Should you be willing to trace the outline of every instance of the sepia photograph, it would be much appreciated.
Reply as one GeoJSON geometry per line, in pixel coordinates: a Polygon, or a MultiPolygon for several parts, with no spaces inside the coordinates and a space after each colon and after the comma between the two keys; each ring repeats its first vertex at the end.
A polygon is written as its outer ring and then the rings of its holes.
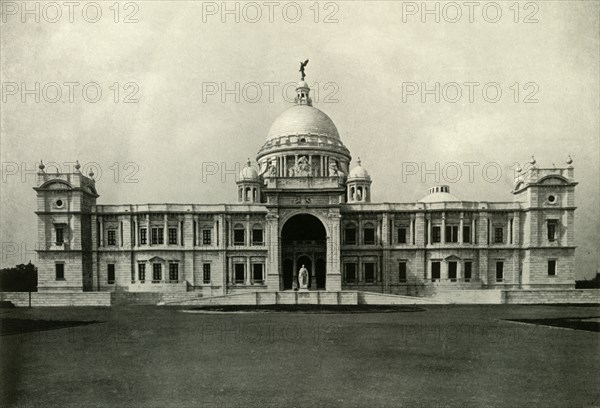
{"type": "Polygon", "coordinates": [[[0,0],[0,407],[14,408],[600,408],[600,0],[403,1],[389,0],[202,1],[198,0],[0,0]]]}

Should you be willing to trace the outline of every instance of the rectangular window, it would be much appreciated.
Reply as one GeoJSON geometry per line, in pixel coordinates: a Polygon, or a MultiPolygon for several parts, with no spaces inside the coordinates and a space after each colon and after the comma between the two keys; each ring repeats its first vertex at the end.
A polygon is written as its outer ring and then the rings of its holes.
{"type": "Polygon", "coordinates": [[[374,283],[375,281],[375,263],[365,263],[363,264],[364,270],[365,282],[368,283],[374,283]]]}
{"type": "Polygon", "coordinates": [[[469,281],[471,280],[472,276],[472,262],[470,261],[465,261],[464,266],[464,280],[468,282],[469,281]]]}
{"type": "Polygon", "coordinates": [[[496,264],[496,281],[498,282],[502,282],[504,277],[503,266],[503,261],[497,261],[496,264]]]}
{"type": "Polygon", "coordinates": [[[399,281],[402,282],[406,282],[407,280],[407,263],[403,261],[399,262],[399,281]]]}
{"type": "Polygon", "coordinates": [[[141,228],[140,231],[140,235],[139,242],[140,240],[140,245],[146,245],[147,243],[147,228],[141,228]]]}
{"type": "Polygon", "coordinates": [[[107,267],[107,283],[110,284],[114,284],[115,280],[115,264],[108,264],[107,267]]]}
{"type": "Polygon", "coordinates": [[[56,263],[55,266],[55,279],[58,280],[63,280],[65,279],[64,274],[64,263],[56,263]]]}
{"type": "Polygon", "coordinates": [[[438,280],[440,279],[440,275],[441,265],[439,261],[435,261],[431,263],[432,282],[433,281],[438,280]]]}
{"type": "Polygon", "coordinates": [[[452,281],[456,281],[457,279],[457,263],[456,261],[452,261],[448,263],[448,278],[452,281]]]}
{"type": "Polygon", "coordinates": [[[243,229],[235,229],[234,232],[234,245],[239,245],[237,246],[244,245],[245,245],[245,230],[243,229]]]}
{"type": "Polygon", "coordinates": [[[212,239],[212,231],[209,229],[204,229],[202,232],[202,241],[203,245],[211,245],[212,239]]]}
{"type": "Polygon", "coordinates": [[[211,282],[211,264],[207,263],[204,263],[203,266],[203,283],[208,284],[211,282]]]}
{"type": "Polygon", "coordinates": [[[156,282],[160,282],[162,279],[162,264],[158,263],[154,263],[153,266],[153,283],[156,282]]]}
{"type": "Polygon", "coordinates": [[[441,227],[439,226],[435,226],[433,227],[432,228],[432,243],[440,243],[441,241],[441,227]]]}
{"type": "Polygon", "coordinates": [[[170,264],[169,262],[169,280],[172,281],[177,282],[178,280],[178,278],[179,264],[175,262],[171,262],[170,264]]]}
{"type": "Polygon", "coordinates": [[[556,234],[557,224],[556,220],[548,220],[547,223],[547,235],[548,241],[553,242],[556,240],[556,234]]]}
{"type": "Polygon", "coordinates": [[[111,245],[112,246],[116,245],[116,230],[108,230],[107,233],[107,245],[111,245]]]}
{"type": "Polygon", "coordinates": [[[556,271],[557,261],[555,260],[548,260],[548,276],[556,276],[556,271]]]}
{"type": "Polygon", "coordinates": [[[357,267],[356,263],[346,263],[345,266],[345,273],[346,283],[352,283],[352,284],[356,283],[356,273],[357,267]]]}
{"type": "Polygon", "coordinates": [[[168,231],[168,244],[171,245],[176,245],[177,243],[177,228],[169,228],[168,231]]]}
{"type": "Polygon", "coordinates": [[[345,244],[350,245],[355,245],[356,243],[356,229],[352,227],[349,227],[345,229],[345,244]]]}
{"type": "Polygon", "coordinates": [[[64,241],[64,228],[62,225],[58,225],[55,227],[56,245],[63,245],[64,241]]]}
{"type": "Polygon", "coordinates": [[[154,244],[163,244],[164,242],[164,228],[152,228],[151,233],[151,243],[154,244]]]}
{"type": "Polygon", "coordinates": [[[503,228],[501,227],[496,227],[494,230],[494,243],[503,243],[503,228]]]}
{"type": "Polygon", "coordinates": [[[146,264],[144,263],[139,263],[138,266],[138,280],[143,283],[145,281],[146,269],[146,264]]]}
{"type": "Polygon", "coordinates": [[[374,228],[366,228],[363,230],[363,234],[364,244],[367,245],[374,245],[375,243],[375,232],[374,228]]]}
{"type": "Polygon", "coordinates": [[[253,229],[252,232],[252,244],[255,245],[263,245],[263,230],[261,229],[253,229]]]}
{"type": "Polygon", "coordinates": [[[238,263],[234,265],[234,269],[235,275],[234,274],[235,283],[244,283],[245,273],[245,264],[239,263],[238,263]]]}
{"type": "Polygon", "coordinates": [[[253,270],[252,269],[254,283],[255,282],[262,283],[263,281],[263,264],[253,264],[252,266],[253,270]]]}
{"type": "Polygon", "coordinates": [[[454,243],[458,242],[458,226],[446,226],[445,229],[445,241],[449,243],[454,243]]]}
{"type": "Polygon", "coordinates": [[[470,243],[471,241],[471,230],[470,226],[463,226],[462,235],[463,243],[470,243]]]}
{"type": "Polygon", "coordinates": [[[406,244],[407,242],[407,230],[405,227],[401,227],[397,229],[397,239],[399,244],[406,244]]]}

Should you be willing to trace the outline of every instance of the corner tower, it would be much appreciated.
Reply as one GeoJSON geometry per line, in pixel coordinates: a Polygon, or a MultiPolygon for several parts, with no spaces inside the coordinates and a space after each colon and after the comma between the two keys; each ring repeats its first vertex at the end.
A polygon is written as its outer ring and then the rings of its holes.
{"type": "Polygon", "coordinates": [[[578,183],[575,181],[572,160],[569,156],[565,167],[553,167],[539,168],[533,156],[526,169],[518,169],[513,192],[514,200],[520,203],[524,211],[519,224],[520,238],[524,252],[522,256],[522,280],[523,288],[536,288],[573,287],[575,279],[575,247],[574,235],[575,187],[578,183]]]}
{"type": "Polygon", "coordinates": [[[38,241],[38,291],[93,291],[94,287],[92,244],[95,228],[92,218],[92,207],[96,205],[97,194],[92,171],[87,178],[80,171],[81,167],[77,161],[73,172],[64,173],[58,172],[46,172],[44,164],[40,162],[37,178],[37,186],[33,188],[37,193],[38,241]]]}

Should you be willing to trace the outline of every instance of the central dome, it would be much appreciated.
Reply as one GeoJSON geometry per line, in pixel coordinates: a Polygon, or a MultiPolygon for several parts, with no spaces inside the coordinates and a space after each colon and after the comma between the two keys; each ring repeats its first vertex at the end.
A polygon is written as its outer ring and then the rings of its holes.
{"type": "Polygon", "coordinates": [[[340,140],[338,131],[335,125],[328,115],[313,106],[305,104],[298,104],[288,109],[279,115],[272,124],[267,136],[267,140],[277,138],[282,136],[299,135],[322,135],[340,140]]]}

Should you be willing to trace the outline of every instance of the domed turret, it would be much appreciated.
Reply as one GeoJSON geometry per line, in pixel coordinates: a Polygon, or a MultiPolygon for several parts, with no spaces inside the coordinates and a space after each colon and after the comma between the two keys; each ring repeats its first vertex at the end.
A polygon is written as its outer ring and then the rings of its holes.
{"type": "Polygon", "coordinates": [[[251,162],[248,158],[246,165],[241,171],[239,175],[239,180],[242,181],[257,181],[259,180],[259,176],[257,171],[251,164],[251,162]]]}
{"type": "Polygon", "coordinates": [[[364,167],[362,167],[360,158],[358,158],[357,162],[357,166],[354,167],[350,172],[348,177],[348,181],[355,180],[371,180],[370,176],[367,171],[364,167]]]}
{"type": "Polygon", "coordinates": [[[243,203],[247,202],[252,203],[260,202],[260,178],[258,172],[252,165],[252,164],[249,158],[245,167],[240,171],[239,178],[237,181],[238,187],[238,202],[243,203]]]}
{"type": "Polygon", "coordinates": [[[370,202],[370,194],[371,178],[366,169],[362,167],[360,158],[358,158],[357,165],[350,171],[347,182],[347,200],[349,203],[366,202],[370,202]]]}

